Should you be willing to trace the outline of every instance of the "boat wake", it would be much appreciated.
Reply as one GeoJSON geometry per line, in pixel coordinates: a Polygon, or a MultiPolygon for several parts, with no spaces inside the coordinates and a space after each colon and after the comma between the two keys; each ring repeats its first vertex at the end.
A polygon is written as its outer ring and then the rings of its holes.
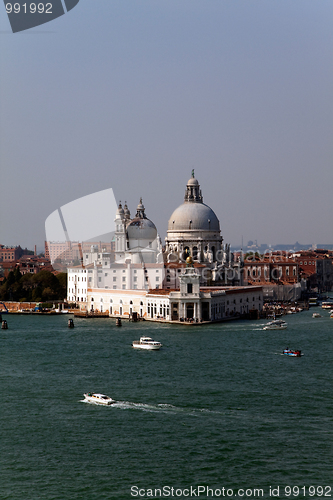
{"type": "Polygon", "coordinates": [[[199,417],[205,414],[226,414],[226,412],[219,412],[219,411],[202,408],[177,407],[171,404],[164,403],[154,404],[138,403],[126,401],[117,401],[110,405],[101,405],[94,402],[90,402],[86,400],[80,400],[80,402],[87,403],[97,406],[103,406],[104,408],[126,410],[132,410],[155,413],[179,414],[184,414],[188,416],[199,417]]]}

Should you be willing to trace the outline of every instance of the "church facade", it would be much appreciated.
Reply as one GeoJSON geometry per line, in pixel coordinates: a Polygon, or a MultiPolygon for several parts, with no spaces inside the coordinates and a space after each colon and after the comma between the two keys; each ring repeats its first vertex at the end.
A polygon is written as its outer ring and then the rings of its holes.
{"type": "Polygon", "coordinates": [[[214,211],[204,203],[199,183],[193,173],[186,186],[184,202],[174,210],[169,220],[165,248],[163,249],[155,224],[148,218],[141,198],[136,210],[136,215],[132,219],[126,201],[124,207],[120,202],[115,217],[114,253],[97,253],[95,248],[91,247],[91,255],[86,255],[82,266],[68,268],[68,293],[67,300],[79,304],[81,310],[87,313],[101,313],[113,316],[131,317],[135,313],[139,316],[150,320],[183,321],[199,322],[206,321],[219,321],[238,317],[254,309],[261,311],[263,304],[262,287],[242,287],[242,262],[233,262],[228,245],[224,245],[219,221],[214,211]]]}

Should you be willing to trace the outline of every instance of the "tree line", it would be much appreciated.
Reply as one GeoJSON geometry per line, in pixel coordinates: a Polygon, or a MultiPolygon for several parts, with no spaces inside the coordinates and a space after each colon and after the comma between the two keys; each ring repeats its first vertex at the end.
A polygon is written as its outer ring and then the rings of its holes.
{"type": "Polygon", "coordinates": [[[22,275],[19,269],[16,268],[8,274],[0,287],[0,300],[5,301],[36,302],[40,302],[60,300],[64,300],[67,295],[67,273],[60,273],[55,275],[49,271],[43,270],[36,274],[27,273],[22,275]]]}

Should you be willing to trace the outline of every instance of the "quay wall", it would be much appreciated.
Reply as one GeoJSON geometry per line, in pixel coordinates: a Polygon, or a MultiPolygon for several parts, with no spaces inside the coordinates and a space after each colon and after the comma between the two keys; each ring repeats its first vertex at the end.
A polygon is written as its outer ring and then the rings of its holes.
{"type": "Polygon", "coordinates": [[[2,301],[4,302],[0,302],[0,312],[4,313],[5,311],[6,313],[6,309],[7,308],[9,312],[17,312],[21,310],[28,310],[26,311],[34,310],[37,304],[37,302],[22,302],[2,301]],[[7,307],[5,309],[4,304],[7,307]]]}

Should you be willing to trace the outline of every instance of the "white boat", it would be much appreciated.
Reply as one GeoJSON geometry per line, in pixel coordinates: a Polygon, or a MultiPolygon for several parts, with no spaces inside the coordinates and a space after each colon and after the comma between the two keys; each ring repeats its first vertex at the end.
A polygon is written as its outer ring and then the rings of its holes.
{"type": "Polygon", "coordinates": [[[318,318],[323,317],[318,313],[313,313],[312,318],[318,318]]]}
{"type": "Polygon", "coordinates": [[[138,349],[157,350],[161,348],[162,346],[161,342],[155,341],[149,337],[141,337],[139,341],[133,341],[132,344],[133,347],[138,349]]]}
{"type": "Polygon", "coordinates": [[[110,405],[116,402],[116,401],[109,397],[103,394],[97,393],[89,393],[84,393],[85,399],[84,401],[91,403],[105,405],[110,405]]]}
{"type": "Polygon", "coordinates": [[[266,324],[263,328],[263,330],[279,330],[286,329],[287,327],[287,323],[283,320],[275,320],[266,324]]]}

